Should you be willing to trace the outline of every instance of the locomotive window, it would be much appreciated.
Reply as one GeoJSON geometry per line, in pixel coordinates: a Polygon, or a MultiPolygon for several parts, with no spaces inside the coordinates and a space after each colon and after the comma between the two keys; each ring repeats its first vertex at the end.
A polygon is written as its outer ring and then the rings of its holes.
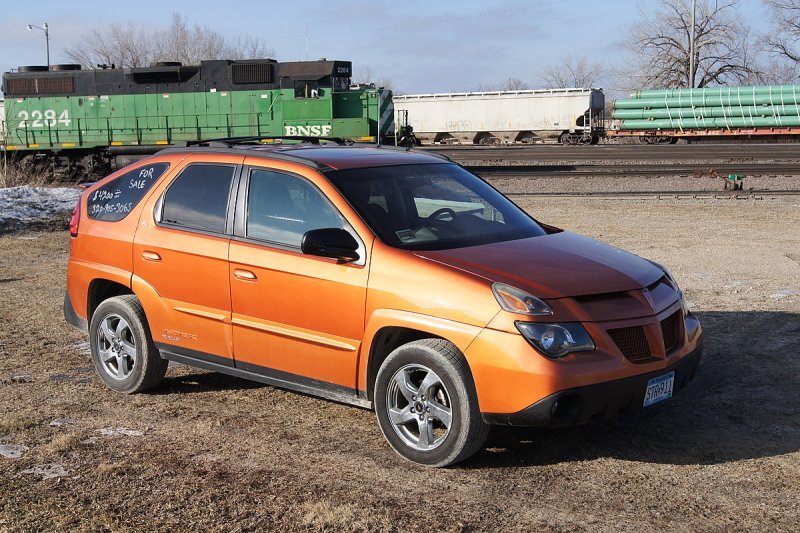
{"type": "Polygon", "coordinates": [[[154,163],[130,171],[102,186],[90,193],[87,203],[88,218],[97,220],[114,222],[124,219],[127,215],[138,203],[144,195],[165,171],[170,166],[166,163],[154,163]]]}
{"type": "Polygon", "coordinates": [[[227,165],[197,164],[188,166],[172,183],[164,196],[161,222],[214,233],[224,233],[226,228],[226,215],[231,184],[235,168],[227,165]]]}
{"type": "Polygon", "coordinates": [[[295,98],[318,98],[319,94],[319,85],[317,80],[297,80],[294,82],[295,98]]]}
{"type": "Polygon", "coordinates": [[[349,90],[351,83],[351,78],[347,77],[332,77],[333,83],[333,88],[336,90],[349,90]]]}

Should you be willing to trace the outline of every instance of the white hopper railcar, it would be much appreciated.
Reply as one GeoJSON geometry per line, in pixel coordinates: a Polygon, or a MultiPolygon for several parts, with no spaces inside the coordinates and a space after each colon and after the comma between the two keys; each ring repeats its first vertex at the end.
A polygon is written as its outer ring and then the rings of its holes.
{"type": "Polygon", "coordinates": [[[417,141],[426,144],[483,144],[551,142],[561,142],[567,144],[586,144],[595,142],[602,133],[602,117],[605,101],[602,89],[566,88],[560,89],[403,95],[394,95],[395,125],[410,124],[417,141]]]}

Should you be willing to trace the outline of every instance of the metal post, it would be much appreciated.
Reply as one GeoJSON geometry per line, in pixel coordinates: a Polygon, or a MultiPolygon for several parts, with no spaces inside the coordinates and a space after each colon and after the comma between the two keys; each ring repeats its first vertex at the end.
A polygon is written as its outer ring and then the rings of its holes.
{"type": "Polygon", "coordinates": [[[696,29],[696,25],[695,21],[696,17],[696,0],[692,0],[691,26],[690,37],[690,47],[689,45],[690,58],[689,77],[688,82],[689,88],[694,88],[695,82],[695,51],[696,29]]]}
{"type": "Polygon", "coordinates": [[[44,32],[46,40],[46,59],[48,68],[49,70],[50,64],[49,39],[49,25],[45,22],[42,27],[34,25],[28,24],[27,27],[28,31],[32,31],[35,28],[40,30],[44,32]]]}
{"type": "Polygon", "coordinates": [[[49,69],[50,65],[49,39],[49,28],[47,23],[45,22],[43,25],[45,35],[46,39],[46,57],[48,69],[49,69]]]}

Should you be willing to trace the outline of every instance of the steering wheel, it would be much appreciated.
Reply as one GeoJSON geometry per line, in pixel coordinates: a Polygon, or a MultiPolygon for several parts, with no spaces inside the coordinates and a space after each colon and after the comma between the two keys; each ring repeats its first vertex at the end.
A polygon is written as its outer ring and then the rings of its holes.
{"type": "Polygon", "coordinates": [[[452,209],[447,207],[444,207],[436,210],[427,217],[430,220],[438,220],[443,221],[440,217],[444,215],[449,215],[450,221],[455,220],[456,216],[456,212],[452,209]]]}

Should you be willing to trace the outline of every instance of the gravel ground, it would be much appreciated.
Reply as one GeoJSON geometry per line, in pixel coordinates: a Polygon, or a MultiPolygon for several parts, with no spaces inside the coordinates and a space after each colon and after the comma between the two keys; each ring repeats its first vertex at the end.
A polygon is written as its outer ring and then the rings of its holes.
{"type": "Polygon", "coordinates": [[[524,197],[517,200],[540,220],[595,237],[664,263],[674,271],[705,328],[706,348],[697,377],[682,394],[641,414],[589,426],[549,430],[496,428],[485,449],[464,465],[444,470],[423,469],[402,461],[386,445],[370,412],[182,366],[171,368],[163,385],[152,393],[126,397],[110,392],[93,373],[84,336],[64,323],[61,309],[69,237],[62,231],[0,235],[0,531],[259,531],[263,530],[622,531],[797,531],[800,509],[800,196],[769,200],[615,200],[524,197]]]}

